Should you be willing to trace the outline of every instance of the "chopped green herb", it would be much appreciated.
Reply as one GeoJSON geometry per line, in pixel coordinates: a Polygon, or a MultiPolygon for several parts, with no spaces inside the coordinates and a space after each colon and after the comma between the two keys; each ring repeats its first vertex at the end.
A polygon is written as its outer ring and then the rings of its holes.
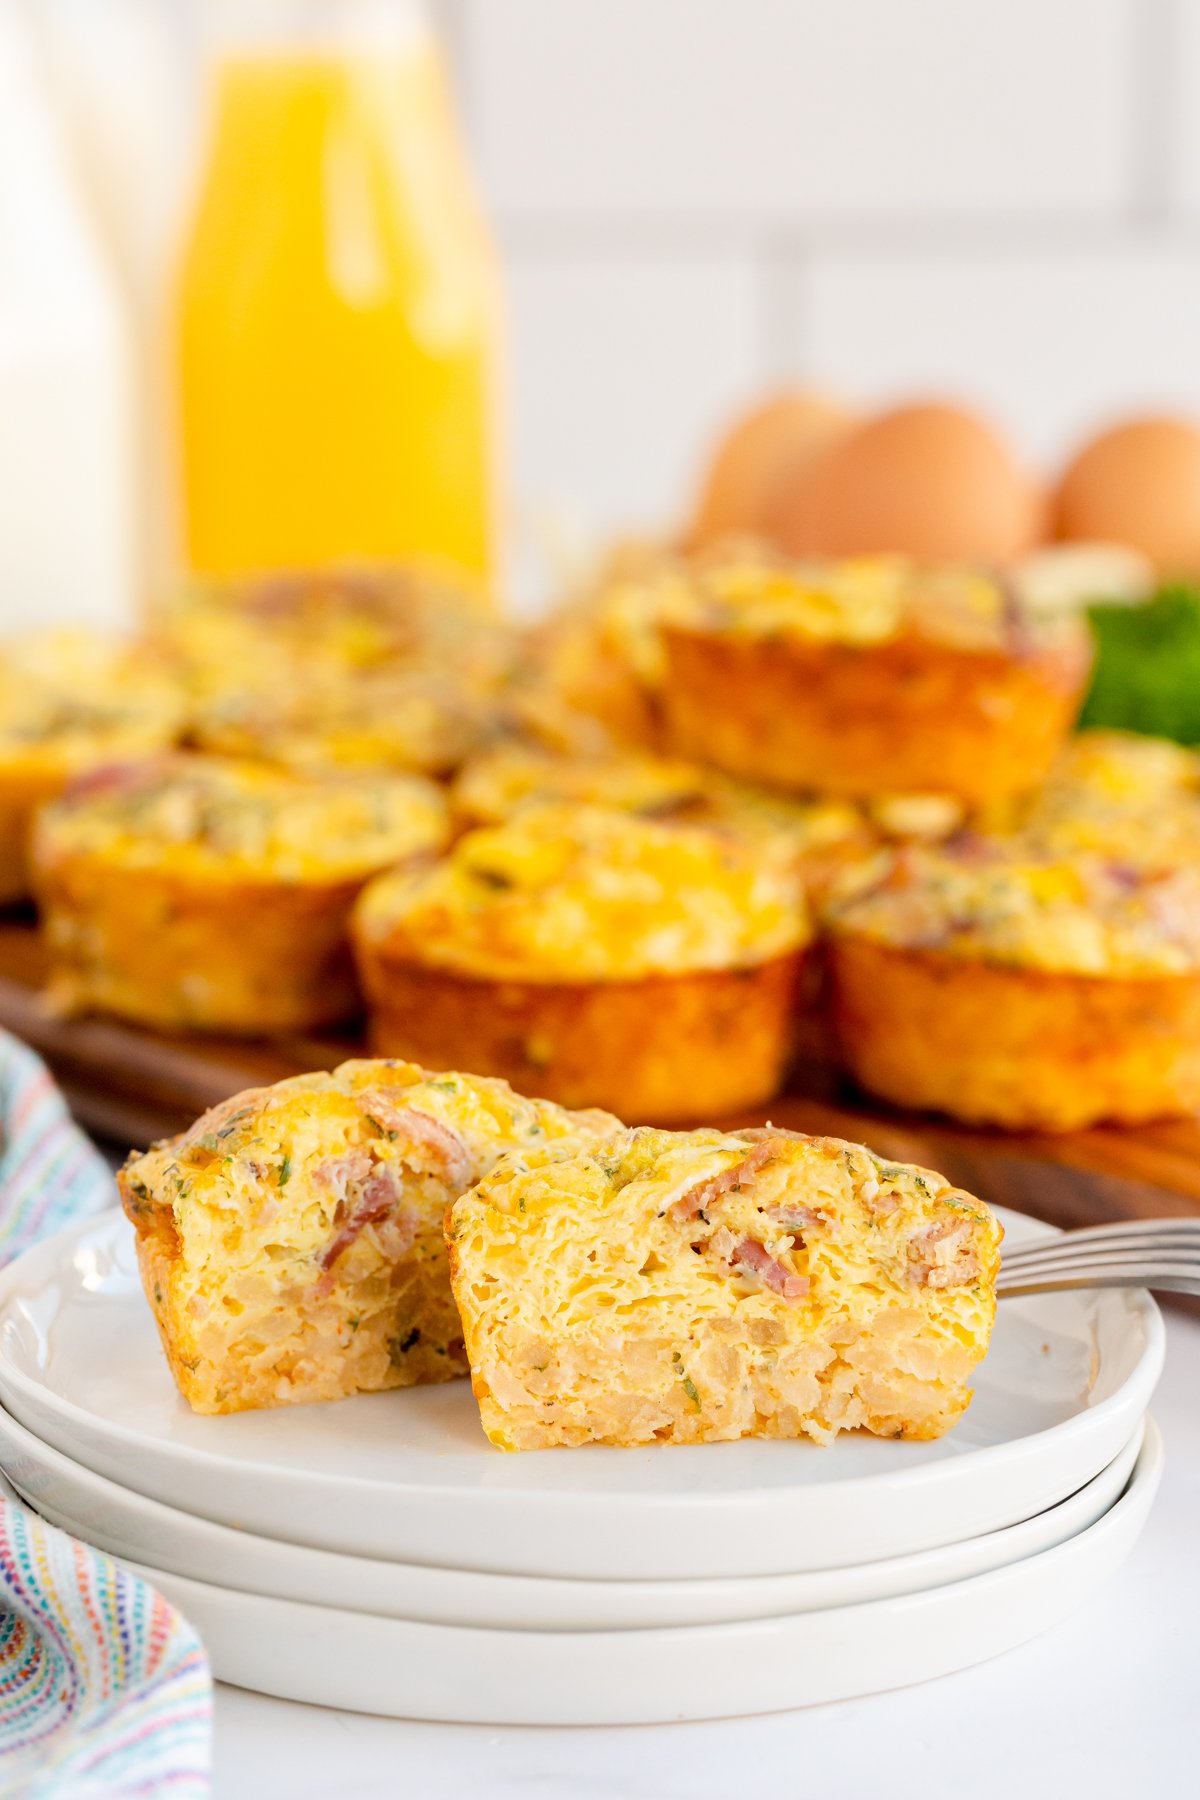
{"type": "Polygon", "coordinates": [[[282,1189],[290,1179],[292,1171],[292,1164],[290,1153],[285,1153],[277,1173],[277,1186],[282,1189]]]}
{"type": "Polygon", "coordinates": [[[247,1107],[236,1112],[217,1133],[217,1138],[223,1139],[233,1134],[239,1126],[250,1114],[253,1108],[247,1107]]]}
{"type": "Polygon", "coordinates": [[[684,1391],[697,1411],[701,1410],[701,1405],[697,1389],[690,1376],[685,1376],[683,1380],[684,1391]]]}
{"type": "Polygon", "coordinates": [[[900,1178],[909,1173],[906,1165],[874,1159],[878,1174],[885,1179],[892,1180],[900,1178]]]}

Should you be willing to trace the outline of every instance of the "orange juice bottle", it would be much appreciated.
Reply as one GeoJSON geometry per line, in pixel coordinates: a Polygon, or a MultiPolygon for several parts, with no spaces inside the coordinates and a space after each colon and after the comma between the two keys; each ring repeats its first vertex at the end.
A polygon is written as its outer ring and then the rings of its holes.
{"type": "Polygon", "coordinates": [[[194,571],[223,576],[281,567],[318,567],[349,559],[412,560],[448,564],[487,580],[496,557],[498,295],[494,261],[461,152],[437,47],[415,0],[203,0],[213,37],[209,139],[174,298],[187,559],[194,571]]]}

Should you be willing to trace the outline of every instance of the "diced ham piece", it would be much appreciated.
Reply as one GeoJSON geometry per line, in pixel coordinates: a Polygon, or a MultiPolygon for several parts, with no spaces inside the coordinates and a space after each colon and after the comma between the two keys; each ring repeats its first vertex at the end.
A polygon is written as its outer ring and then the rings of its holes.
{"type": "Polygon", "coordinates": [[[971,1222],[968,1218],[944,1219],[935,1221],[914,1234],[909,1242],[910,1251],[935,1263],[950,1261],[957,1254],[960,1241],[969,1231],[971,1222]]]}
{"type": "Polygon", "coordinates": [[[318,1165],[312,1178],[333,1193],[340,1207],[345,1207],[351,1188],[363,1185],[370,1176],[374,1165],[373,1160],[365,1150],[354,1149],[318,1165]]]}
{"type": "Polygon", "coordinates": [[[748,1269],[760,1278],[766,1286],[785,1299],[794,1301],[807,1296],[810,1286],[810,1280],[791,1271],[781,1262],[769,1254],[762,1243],[750,1236],[739,1241],[734,1250],[732,1259],[734,1267],[748,1269]]]}
{"type": "Polygon", "coordinates": [[[742,1161],[695,1185],[674,1202],[669,1209],[670,1216],[677,1222],[684,1222],[694,1217],[723,1194],[740,1185],[752,1174],[772,1158],[777,1140],[775,1136],[765,1137],[753,1147],[742,1161]]]}
{"type": "Polygon", "coordinates": [[[382,1096],[363,1096],[362,1103],[364,1110],[388,1131],[394,1131],[413,1145],[428,1150],[441,1166],[448,1183],[460,1193],[479,1179],[480,1172],[474,1157],[461,1137],[451,1128],[425,1111],[412,1106],[396,1105],[382,1096]]]}
{"type": "MultiPolygon", "coordinates": [[[[415,1238],[416,1222],[412,1214],[401,1214],[396,1209],[402,1195],[399,1180],[394,1171],[381,1164],[373,1164],[360,1152],[352,1152],[337,1161],[342,1165],[349,1165],[360,1157],[369,1166],[357,1197],[321,1258],[322,1275],[317,1285],[317,1294],[323,1298],[333,1287],[333,1266],[341,1255],[354,1243],[368,1225],[391,1219],[394,1229],[391,1253],[398,1256],[410,1249],[415,1238]]],[[[348,1180],[359,1180],[357,1171],[348,1180]]],[[[344,1171],[340,1171],[335,1180],[342,1179],[344,1171]]]]}
{"type": "MultiPolygon", "coordinates": [[[[416,1233],[416,1221],[411,1211],[402,1208],[402,1178],[397,1171],[376,1160],[364,1149],[353,1149],[319,1167],[314,1176],[337,1195],[337,1231],[321,1257],[322,1274],[316,1288],[322,1298],[333,1289],[333,1265],[368,1226],[389,1222],[388,1256],[400,1258],[411,1249],[416,1233]]],[[[454,1192],[466,1190],[479,1176],[475,1159],[457,1133],[422,1109],[396,1104],[381,1096],[362,1096],[363,1110],[386,1132],[395,1133],[398,1140],[429,1154],[454,1192]]]]}
{"type": "Polygon", "coordinates": [[[143,762],[114,761],[80,772],[69,779],[65,797],[68,801],[103,794],[133,793],[140,789],[154,773],[156,765],[143,762]]]}
{"type": "Polygon", "coordinates": [[[909,1277],[915,1285],[938,1289],[967,1284],[977,1278],[979,1271],[979,1260],[968,1244],[972,1221],[968,1218],[956,1219],[943,1218],[932,1223],[913,1235],[909,1242],[909,1277]]]}

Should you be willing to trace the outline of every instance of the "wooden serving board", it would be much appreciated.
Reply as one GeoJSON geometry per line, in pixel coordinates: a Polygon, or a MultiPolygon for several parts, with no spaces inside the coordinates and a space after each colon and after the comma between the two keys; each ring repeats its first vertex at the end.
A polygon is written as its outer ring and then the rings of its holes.
{"type": "MultiPolygon", "coordinates": [[[[762,1123],[767,1116],[777,1125],[864,1141],[886,1156],[936,1168],[957,1184],[986,1199],[1068,1226],[1136,1216],[1200,1215],[1200,1120],[1173,1121],[1134,1130],[1107,1128],[1071,1134],[1009,1134],[969,1129],[941,1119],[890,1110],[851,1090],[834,1069],[814,1058],[801,1062],[790,1091],[759,1112],[728,1123],[762,1123]]],[[[31,1045],[47,1060],[82,1126],[115,1145],[140,1147],[185,1128],[207,1107],[246,1087],[269,1083],[291,1074],[330,1066],[363,1050],[356,1034],[284,1037],[256,1042],[183,1034],[161,1034],[109,1019],[58,1020],[48,1015],[39,1000],[44,958],[33,922],[11,919],[0,922],[0,1025],[31,1045]]]]}

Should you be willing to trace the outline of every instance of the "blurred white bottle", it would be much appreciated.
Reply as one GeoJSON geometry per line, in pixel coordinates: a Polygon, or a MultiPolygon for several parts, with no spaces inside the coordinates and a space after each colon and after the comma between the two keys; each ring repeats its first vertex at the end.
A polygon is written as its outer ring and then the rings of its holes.
{"type": "Polygon", "coordinates": [[[116,276],[134,332],[139,580],[144,599],[151,600],[171,582],[179,568],[174,387],[167,326],[167,272],[174,263],[196,160],[198,125],[197,48],[186,33],[187,12],[179,0],[31,0],[30,8],[64,132],[74,155],[76,177],[116,276]]]}
{"type": "Polygon", "coordinates": [[[133,400],[130,346],[119,295],[76,184],[19,0],[0,0],[0,630],[62,623],[127,625],[136,606],[133,400]]]}

